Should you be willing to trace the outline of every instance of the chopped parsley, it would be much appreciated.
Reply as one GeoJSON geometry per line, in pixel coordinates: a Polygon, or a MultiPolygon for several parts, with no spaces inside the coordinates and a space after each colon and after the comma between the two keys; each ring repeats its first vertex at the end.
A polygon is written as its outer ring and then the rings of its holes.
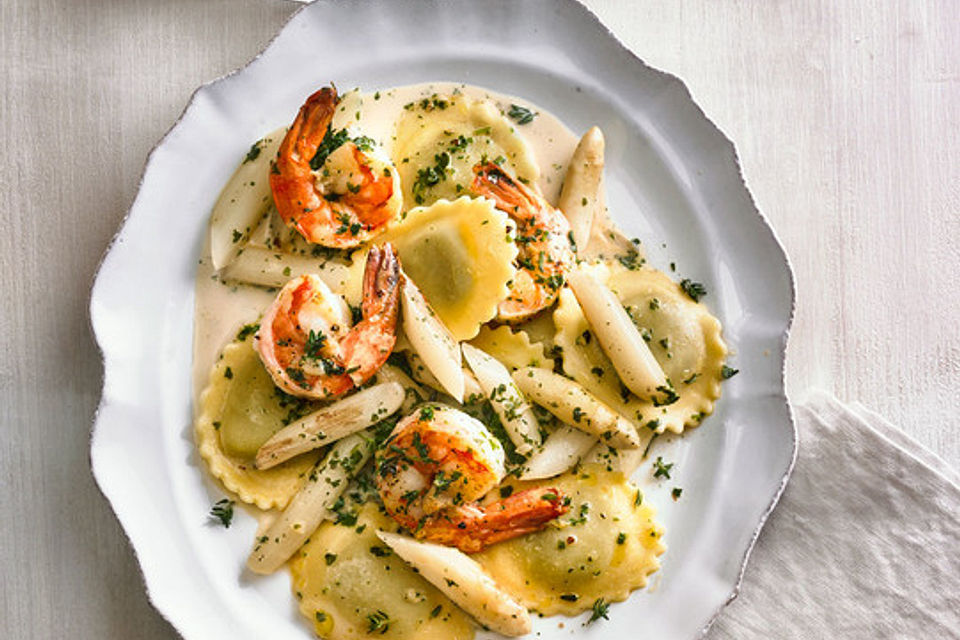
{"type": "Polygon", "coordinates": [[[728,379],[734,376],[739,373],[739,370],[730,367],[724,364],[721,370],[721,379],[728,379]]]}
{"type": "Polygon", "coordinates": [[[349,135],[346,129],[341,129],[335,132],[329,125],[323,139],[316,152],[309,164],[312,170],[317,171],[323,166],[329,156],[333,152],[349,140],[349,135]]]}
{"type": "Polygon", "coordinates": [[[234,501],[224,498],[215,503],[211,509],[210,514],[211,517],[219,521],[226,529],[230,527],[234,513],[234,501]]]}
{"type": "Polygon", "coordinates": [[[680,285],[683,291],[691,298],[695,301],[699,301],[699,299],[707,294],[707,291],[703,284],[687,279],[681,281],[680,285]]]}
{"type": "Polygon", "coordinates": [[[381,635],[386,633],[389,629],[389,615],[385,612],[381,610],[377,610],[377,611],[367,616],[368,626],[368,632],[372,633],[379,631],[381,635]]]}
{"type": "Polygon", "coordinates": [[[302,369],[294,367],[287,367],[285,370],[286,374],[296,383],[303,388],[309,388],[309,384],[306,380],[305,372],[302,369]]]}
{"type": "Polygon", "coordinates": [[[450,151],[455,152],[460,151],[464,149],[473,141],[472,137],[466,137],[462,134],[457,137],[451,140],[450,145],[450,151]]]}
{"type": "Polygon", "coordinates": [[[590,624],[602,618],[602,619],[609,620],[608,613],[610,604],[605,602],[604,598],[599,598],[592,604],[592,612],[590,617],[585,624],[590,624]]]}
{"type": "Polygon", "coordinates": [[[653,474],[655,478],[663,477],[670,480],[670,473],[675,463],[664,463],[663,458],[659,455],[653,465],[654,470],[653,474]]]}
{"type": "MultiPolygon", "coordinates": [[[[440,493],[446,491],[450,485],[458,480],[462,477],[462,473],[459,471],[455,471],[448,475],[444,470],[438,471],[433,480],[433,485],[436,489],[437,493],[440,493]]],[[[417,453],[420,453],[419,448],[417,453]]]]}
{"type": "Polygon", "coordinates": [[[337,559],[337,554],[331,553],[325,553],[324,558],[326,565],[329,566],[335,563],[337,559]]]}
{"type": "Polygon", "coordinates": [[[683,489],[679,487],[674,487],[671,492],[672,497],[674,501],[676,501],[681,497],[683,489]]]}
{"type": "Polygon", "coordinates": [[[450,155],[444,151],[434,156],[435,165],[419,169],[415,180],[412,189],[417,204],[423,204],[425,200],[423,194],[425,190],[434,186],[447,178],[447,170],[450,164],[450,155]]]}
{"type": "Polygon", "coordinates": [[[373,139],[366,136],[359,136],[353,139],[354,144],[362,151],[366,153],[372,152],[374,149],[375,142],[373,139]]]}
{"type": "Polygon", "coordinates": [[[327,339],[325,335],[319,330],[315,331],[311,329],[304,347],[304,351],[305,357],[313,359],[319,358],[321,349],[325,346],[327,339]]]}
{"type": "Polygon", "coordinates": [[[244,160],[242,164],[244,164],[256,160],[260,154],[264,140],[259,140],[253,144],[247,153],[244,160]]]}
{"type": "MultiPolygon", "coordinates": [[[[361,230],[363,226],[360,222],[354,222],[350,215],[345,212],[341,212],[338,217],[340,224],[336,231],[337,234],[344,234],[349,232],[351,236],[356,236],[361,230]]],[[[352,191],[351,187],[348,183],[348,189],[352,191]]],[[[359,191],[359,186],[355,188],[359,191]]]]}
{"type": "Polygon", "coordinates": [[[251,323],[243,326],[238,332],[236,336],[236,340],[241,342],[251,335],[257,332],[259,328],[259,323],[251,323]]]}
{"type": "Polygon", "coordinates": [[[532,111],[528,108],[512,103],[507,115],[512,119],[516,121],[518,125],[523,125],[528,124],[533,121],[537,114],[538,113],[532,111]]]}
{"type": "Polygon", "coordinates": [[[645,263],[645,259],[640,256],[639,252],[633,252],[626,254],[617,256],[617,259],[622,266],[632,271],[637,270],[645,263]]]}
{"type": "Polygon", "coordinates": [[[662,393],[665,397],[661,398],[656,397],[652,400],[655,407],[665,406],[673,404],[679,400],[679,396],[673,388],[668,386],[663,385],[656,388],[658,392],[662,393]]]}

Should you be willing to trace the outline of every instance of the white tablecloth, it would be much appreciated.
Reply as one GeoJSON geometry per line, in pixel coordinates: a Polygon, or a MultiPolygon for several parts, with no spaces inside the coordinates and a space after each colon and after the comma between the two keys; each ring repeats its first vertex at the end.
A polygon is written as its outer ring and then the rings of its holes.
{"type": "Polygon", "coordinates": [[[848,407],[820,392],[796,409],[801,446],[793,476],[748,565],[740,597],[719,618],[707,637],[712,640],[841,638],[845,639],[960,638],[960,474],[881,417],[859,405],[848,407]]]}
{"type": "MultiPolygon", "coordinates": [[[[874,408],[956,466],[960,461],[960,431],[952,427],[960,382],[960,349],[957,345],[960,201],[960,10],[955,0],[744,2],[732,0],[593,0],[588,2],[619,36],[651,64],[682,76],[707,114],[737,143],[748,186],[786,245],[796,271],[800,300],[788,359],[788,390],[794,395],[815,385],[874,408]]],[[[87,440],[102,373],[86,319],[89,287],[98,260],[134,197],[145,156],[180,112],[195,87],[248,62],[298,6],[283,0],[6,0],[0,3],[0,215],[4,232],[0,236],[0,514],[0,638],[173,638],[175,634],[147,603],[131,549],[88,472],[87,440]]],[[[755,560],[782,527],[775,513],[755,560]]],[[[734,608],[750,603],[749,576],[742,599],[734,608]]]]}

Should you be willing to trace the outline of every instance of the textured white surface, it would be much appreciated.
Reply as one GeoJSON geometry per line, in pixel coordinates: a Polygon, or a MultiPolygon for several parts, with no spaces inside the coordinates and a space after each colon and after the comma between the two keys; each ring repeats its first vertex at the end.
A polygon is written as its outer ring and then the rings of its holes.
{"type": "Polygon", "coordinates": [[[817,394],[796,409],[797,425],[803,443],[794,474],[777,510],[753,555],[742,594],[710,631],[710,639],[776,638],[786,640],[817,638],[960,638],[960,608],[956,607],[960,584],[960,474],[912,441],[882,418],[858,405],[848,408],[828,395],[817,394]]]}
{"type": "MultiPolygon", "coordinates": [[[[746,179],[757,202],[779,232],[793,260],[801,297],[789,353],[788,386],[796,392],[815,384],[876,409],[955,466],[960,462],[960,442],[954,414],[960,388],[960,356],[957,345],[960,209],[960,11],[952,0],[878,3],[862,1],[803,0],[795,3],[655,0],[627,4],[610,0],[589,3],[606,23],[648,63],[681,76],[705,111],[737,144],[746,179]]],[[[132,555],[111,512],[88,474],[87,435],[102,375],[85,316],[88,288],[98,259],[133,198],[146,153],[172,123],[196,86],[244,63],[260,50],[297,6],[280,0],[197,0],[178,2],[15,1],[0,3],[0,133],[0,211],[5,231],[0,239],[3,303],[0,314],[0,508],[5,515],[0,553],[0,636],[12,638],[54,637],[67,630],[77,637],[171,638],[176,636],[148,605],[132,555]]]]}

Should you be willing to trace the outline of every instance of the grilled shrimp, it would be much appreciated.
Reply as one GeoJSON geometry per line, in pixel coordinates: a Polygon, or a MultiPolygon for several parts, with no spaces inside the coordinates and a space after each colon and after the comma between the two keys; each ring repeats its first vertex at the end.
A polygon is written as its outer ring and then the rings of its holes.
{"type": "Polygon", "coordinates": [[[399,524],[413,532],[416,537],[458,548],[467,553],[475,553],[495,543],[542,529],[549,522],[569,510],[557,489],[533,489],[517,493],[482,506],[478,500],[499,485],[505,474],[503,448],[482,423],[458,410],[441,405],[424,405],[399,422],[377,455],[376,484],[386,510],[399,524]]]}
{"type": "Polygon", "coordinates": [[[511,217],[518,226],[515,239],[518,247],[517,265],[518,271],[510,287],[510,294],[498,307],[498,320],[512,323],[521,322],[553,304],[565,282],[566,275],[576,262],[571,244],[569,223],[561,212],[551,206],[538,191],[513,180],[495,163],[480,163],[474,167],[473,191],[494,201],[496,207],[511,217]]]}
{"type": "Polygon", "coordinates": [[[312,94],[303,105],[280,146],[270,177],[270,184],[277,210],[284,222],[301,233],[308,241],[328,247],[345,248],[356,247],[384,231],[400,212],[402,200],[398,174],[386,153],[371,140],[362,136],[352,137],[348,129],[332,130],[331,123],[339,100],[335,87],[325,87],[312,94]]]}
{"type": "Polygon", "coordinates": [[[319,399],[338,396],[361,384],[371,377],[386,361],[396,342],[396,327],[399,307],[400,267],[391,245],[386,243],[382,248],[372,247],[367,257],[363,285],[362,319],[351,327],[351,311],[342,297],[334,293],[317,275],[307,274],[293,279],[284,286],[262,320],[255,344],[262,361],[278,387],[291,395],[319,399]]]}

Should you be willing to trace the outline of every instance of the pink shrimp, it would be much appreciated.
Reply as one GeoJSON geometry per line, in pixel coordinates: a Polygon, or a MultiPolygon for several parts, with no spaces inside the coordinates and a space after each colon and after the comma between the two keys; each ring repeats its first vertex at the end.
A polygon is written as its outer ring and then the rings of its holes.
{"type": "Polygon", "coordinates": [[[476,553],[495,543],[539,530],[568,510],[561,493],[555,489],[532,489],[516,493],[492,503],[482,505],[477,501],[500,484],[505,474],[503,448],[482,423],[459,410],[439,405],[423,405],[417,411],[401,420],[377,454],[376,484],[388,514],[419,538],[458,548],[467,553],[476,553]]]}
{"type": "Polygon", "coordinates": [[[343,298],[336,294],[316,275],[308,274],[293,279],[284,286],[262,320],[255,344],[262,361],[278,387],[290,394],[302,397],[321,399],[341,395],[370,378],[387,360],[396,342],[396,327],[399,309],[400,267],[391,245],[386,243],[382,248],[372,247],[367,257],[363,286],[362,319],[351,328],[351,312],[343,298]]]}
{"type": "Polygon", "coordinates": [[[553,304],[565,282],[566,275],[576,262],[570,239],[570,226],[563,214],[552,206],[535,190],[512,179],[495,163],[480,163],[474,167],[473,191],[494,201],[496,207],[511,217],[518,226],[515,238],[518,247],[517,272],[512,282],[509,295],[498,307],[498,320],[511,323],[521,322],[553,304]]]}
{"type": "Polygon", "coordinates": [[[328,247],[349,248],[365,243],[386,229],[400,212],[402,201],[397,171],[385,153],[368,138],[350,136],[347,129],[333,130],[331,124],[339,100],[335,87],[325,87],[312,94],[303,105],[280,146],[270,177],[270,184],[278,213],[285,223],[299,231],[308,241],[328,247]]]}

